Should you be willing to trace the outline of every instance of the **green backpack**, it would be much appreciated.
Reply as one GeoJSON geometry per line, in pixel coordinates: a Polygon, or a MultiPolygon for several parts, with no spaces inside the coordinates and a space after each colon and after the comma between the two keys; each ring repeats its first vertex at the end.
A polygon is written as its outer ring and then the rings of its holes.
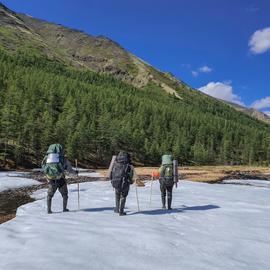
{"type": "Polygon", "coordinates": [[[56,180],[61,178],[64,177],[64,168],[65,160],[64,156],[63,147],[59,144],[54,144],[50,145],[44,158],[42,162],[42,169],[48,180],[56,180]]]}
{"type": "Polygon", "coordinates": [[[168,178],[172,178],[173,176],[173,166],[171,165],[164,165],[165,169],[164,167],[164,177],[168,178]]]}
{"type": "Polygon", "coordinates": [[[172,155],[168,154],[166,154],[162,156],[162,165],[172,165],[173,164],[172,155]]]}

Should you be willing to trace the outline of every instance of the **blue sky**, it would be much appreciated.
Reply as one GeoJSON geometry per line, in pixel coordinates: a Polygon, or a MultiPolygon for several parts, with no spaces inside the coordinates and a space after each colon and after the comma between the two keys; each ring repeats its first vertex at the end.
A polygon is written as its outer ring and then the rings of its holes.
{"type": "Polygon", "coordinates": [[[270,0],[264,0],[178,0],[81,0],[48,0],[44,1],[28,0],[0,0],[11,9],[39,18],[81,30],[93,35],[104,35],[116,41],[129,51],[163,71],[169,71],[193,87],[201,90],[211,95],[256,108],[266,112],[270,112],[270,0]]]}

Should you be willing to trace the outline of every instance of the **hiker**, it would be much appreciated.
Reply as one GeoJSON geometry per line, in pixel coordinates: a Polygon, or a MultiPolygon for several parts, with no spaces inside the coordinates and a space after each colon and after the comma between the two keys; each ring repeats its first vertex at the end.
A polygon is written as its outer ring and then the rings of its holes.
{"type": "Polygon", "coordinates": [[[175,184],[177,188],[178,176],[177,161],[173,161],[171,155],[163,155],[162,158],[162,166],[159,168],[160,176],[159,180],[160,184],[161,197],[162,203],[162,209],[166,209],[166,193],[167,195],[167,209],[169,210],[173,209],[171,208],[172,200],[172,192],[174,184],[175,184]]]}
{"type": "Polygon", "coordinates": [[[42,168],[45,175],[49,184],[48,192],[47,197],[47,213],[50,214],[52,213],[51,207],[52,199],[55,193],[58,189],[61,194],[63,198],[63,212],[67,212],[70,210],[67,208],[68,196],[68,192],[67,183],[65,177],[65,171],[69,173],[78,175],[78,170],[73,170],[71,164],[68,160],[64,154],[63,148],[59,143],[50,145],[44,158],[42,162],[42,168]]]}
{"type": "Polygon", "coordinates": [[[129,153],[121,151],[116,157],[111,170],[109,177],[113,186],[115,190],[115,204],[116,206],[114,210],[115,213],[119,213],[120,216],[126,215],[126,212],[124,212],[125,205],[126,201],[126,197],[128,196],[130,185],[133,184],[133,168],[131,163],[131,159],[129,153]]]}

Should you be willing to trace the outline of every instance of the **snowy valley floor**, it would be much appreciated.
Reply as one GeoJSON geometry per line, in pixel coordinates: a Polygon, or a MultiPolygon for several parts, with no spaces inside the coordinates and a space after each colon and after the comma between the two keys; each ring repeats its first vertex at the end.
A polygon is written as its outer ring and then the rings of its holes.
{"type": "Polygon", "coordinates": [[[46,215],[46,190],[39,190],[35,195],[38,200],[19,208],[15,219],[0,225],[0,269],[7,270],[49,270],[53,269],[66,270],[72,269],[89,270],[101,269],[118,270],[136,269],[141,270],[148,269],[159,270],[170,269],[199,270],[226,269],[237,270],[241,269],[260,270],[269,269],[270,265],[269,251],[270,247],[270,220],[269,187],[244,186],[232,185],[214,185],[182,181],[178,189],[174,189],[173,210],[169,212],[160,210],[160,195],[158,182],[154,182],[151,208],[149,204],[150,184],[138,189],[141,212],[137,211],[135,187],[131,188],[127,203],[128,216],[120,217],[113,213],[114,199],[114,194],[109,182],[96,182],[80,184],[81,192],[81,210],[77,210],[77,185],[69,185],[69,213],[61,213],[62,200],[59,192],[54,196],[53,207],[54,214],[46,215]]]}

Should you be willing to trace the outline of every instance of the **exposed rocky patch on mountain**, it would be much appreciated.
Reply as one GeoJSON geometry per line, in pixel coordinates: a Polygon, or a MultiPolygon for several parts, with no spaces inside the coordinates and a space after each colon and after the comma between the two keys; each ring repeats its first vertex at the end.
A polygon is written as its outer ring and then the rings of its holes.
{"type": "Polygon", "coordinates": [[[264,122],[268,124],[270,124],[270,117],[264,113],[256,110],[252,108],[248,108],[243,106],[241,106],[237,104],[229,102],[224,102],[228,104],[238,111],[242,112],[260,121],[264,122]]]}

